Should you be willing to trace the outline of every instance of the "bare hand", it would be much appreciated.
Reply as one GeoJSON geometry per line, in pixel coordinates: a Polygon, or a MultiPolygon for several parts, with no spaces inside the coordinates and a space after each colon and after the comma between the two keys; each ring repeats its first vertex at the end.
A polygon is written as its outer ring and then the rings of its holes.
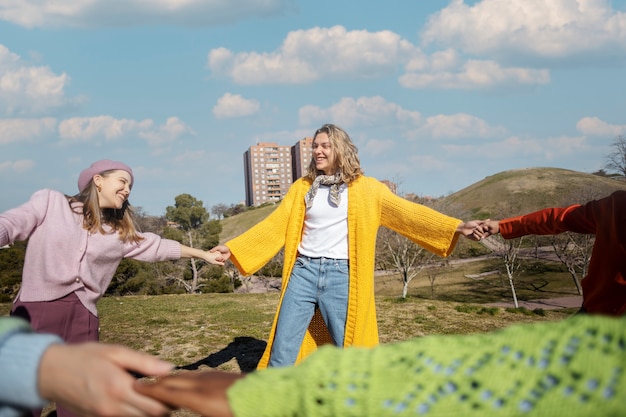
{"type": "Polygon", "coordinates": [[[229,259],[231,255],[231,251],[230,250],[227,246],[223,245],[218,245],[208,251],[212,253],[217,253],[221,254],[223,261],[225,261],[229,259]]]}
{"type": "Polygon", "coordinates": [[[173,365],[146,354],[134,351],[124,347],[97,343],[86,343],[72,345],[52,345],[45,351],[40,363],[38,383],[40,395],[45,399],[59,403],[81,416],[92,417],[114,417],[119,416],[142,417],[153,417],[164,416],[170,411],[168,407],[151,398],[141,395],[131,388],[136,380],[128,371],[134,371],[145,375],[160,376],[168,375],[173,365]]]}
{"type": "Polygon", "coordinates": [[[202,259],[212,264],[219,265],[224,265],[225,261],[229,258],[228,257],[224,257],[220,252],[214,252],[212,249],[208,251],[203,251],[202,255],[202,259]]]}
{"type": "Polygon", "coordinates": [[[196,372],[183,372],[165,377],[153,382],[148,382],[141,380],[136,382],[134,388],[139,393],[150,397],[174,408],[183,408],[207,417],[233,417],[232,412],[228,403],[227,392],[228,388],[238,380],[245,376],[242,374],[230,373],[219,371],[196,372]]]}
{"type": "Polygon", "coordinates": [[[464,236],[469,239],[475,241],[479,241],[486,236],[483,230],[483,225],[484,221],[476,220],[466,222],[462,223],[458,226],[456,231],[464,236]]]}
{"type": "Polygon", "coordinates": [[[495,220],[485,220],[482,225],[482,231],[486,238],[487,237],[499,233],[499,221],[495,220]]]}

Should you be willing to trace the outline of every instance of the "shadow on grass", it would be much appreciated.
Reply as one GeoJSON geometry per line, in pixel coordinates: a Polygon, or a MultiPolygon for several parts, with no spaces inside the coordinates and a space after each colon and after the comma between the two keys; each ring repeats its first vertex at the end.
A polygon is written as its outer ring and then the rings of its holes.
{"type": "Polygon", "coordinates": [[[200,366],[204,365],[212,368],[216,368],[234,358],[237,360],[241,372],[248,373],[255,370],[262,356],[267,344],[266,342],[249,336],[242,336],[240,337],[235,337],[231,343],[221,350],[210,355],[192,364],[181,366],[176,369],[193,370],[197,370],[200,366]]]}

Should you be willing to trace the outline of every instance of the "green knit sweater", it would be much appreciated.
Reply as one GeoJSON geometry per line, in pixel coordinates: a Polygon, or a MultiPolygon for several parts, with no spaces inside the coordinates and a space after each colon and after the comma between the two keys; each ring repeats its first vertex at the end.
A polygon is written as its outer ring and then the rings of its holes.
{"type": "Polygon", "coordinates": [[[559,322],[518,325],[487,334],[422,337],[399,343],[383,345],[376,348],[349,348],[344,350],[331,346],[324,347],[296,367],[269,369],[255,372],[234,384],[227,393],[236,417],[303,416],[482,416],[626,416],[626,319],[581,315],[559,322]]]}

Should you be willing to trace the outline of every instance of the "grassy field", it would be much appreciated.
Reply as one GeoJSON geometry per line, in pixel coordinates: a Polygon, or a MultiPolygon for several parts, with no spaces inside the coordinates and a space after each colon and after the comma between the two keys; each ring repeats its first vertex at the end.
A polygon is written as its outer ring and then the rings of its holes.
{"type": "MultiPolygon", "coordinates": [[[[101,341],[119,344],[158,356],[177,365],[179,371],[218,369],[233,372],[249,372],[254,370],[266,346],[266,340],[275,312],[279,296],[277,292],[257,294],[213,294],[104,297],[98,304],[101,321],[101,341]]],[[[433,289],[424,272],[411,281],[407,299],[400,298],[402,286],[398,276],[393,274],[379,274],[376,279],[376,301],[381,343],[389,343],[432,334],[465,334],[490,331],[519,323],[525,323],[562,320],[575,313],[575,309],[537,310],[491,307],[487,303],[511,300],[510,288],[501,275],[490,273],[497,270],[498,264],[495,260],[487,259],[455,264],[446,269],[435,281],[433,289]]],[[[516,288],[519,301],[575,295],[575,287],[567,274],[543,269],[541,273],[528,272],[519,281],[516,288]]],[[[187,410],[179,410],[172,413],[172,417],[198,417],[187,410]]],[[[53,404],[44,409],[43,416],[48,417],[56,415],[53,404]]],[[[3,302],[0,306],[0,315],[8,315],[11,305],[3,302]]]]}
{"type": "MultiPolygon", "coordinates": [[[[101,341],[120,344],[159,356],[185,369],[214,368],[238,372],[253,370],[264,349],[278,300],[278,292],[262,294],[214,294],[106,297],[98,304],[101,321],[101,341]]],[[[388,274],[376,277],[376,300],[381,341],[387,343],[430,334],[461,334],[488,331],[520,322],[560,320],[574,313],[570,310],[533,311],[488,307],[487,303],[511,299],[510,289],[498,274],[488,275],[480,279],[465,277],[491,270],[496,266],[493,259],[453,265],[435,281],[434,293],[425,275],[416,277],[410,284],[408,298],[400,298],[401,284],[397,276],[388,274]]],[[[568,274],[552,274],[549,285],[541,286],[548,279],[541,274],[528,276],[518,282],[517,293],[519,300],[557,297],[576,294],[568,274]]],[[[7,314],[11,304],[0,304],[0,314],[7,314]]]]}

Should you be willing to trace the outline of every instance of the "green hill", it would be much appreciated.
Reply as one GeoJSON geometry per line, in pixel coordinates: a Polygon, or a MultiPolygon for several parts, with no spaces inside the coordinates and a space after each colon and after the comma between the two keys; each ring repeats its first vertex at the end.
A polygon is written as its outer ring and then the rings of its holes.
{"type": "MultiPolygon", "coordinates": [[[[469,212],[471,218],[501,218],[534,211],[545,207],[569,205],[575,203],[583,203],[592,199],[605,196],[618,189],[626,190],[626,181],[614,179],[570,170],[555,168],[528,168],[505,171],[495,174],[450,195],[444,198],[448,204],[461,206],[469,212]]],[[[222,220],[222,231],[219,241],[224,242],[242,233],[266,217],[276,208],[275,204],[251,210],[222,220]]]]}
{"type": "Polygon", "coordinates": [[[462,206],[470,212],[473,218],[499,218],[517,215],[548,207],[557,207],[577,203],[581,203],[606,196],[619,189],[626,190],[626,185],[625,181],[574,171],[556,168],[529,168],[506,171],[495,174],[446,197],[446,201],[462,206]]]}
{"type": "Polygon", "coordinates": [[[220,234],[220,243],[223,243],[244,232],[268,216],[278,205],[268,205],[250,210],[221,220],[222,230],[220,234]]]}

